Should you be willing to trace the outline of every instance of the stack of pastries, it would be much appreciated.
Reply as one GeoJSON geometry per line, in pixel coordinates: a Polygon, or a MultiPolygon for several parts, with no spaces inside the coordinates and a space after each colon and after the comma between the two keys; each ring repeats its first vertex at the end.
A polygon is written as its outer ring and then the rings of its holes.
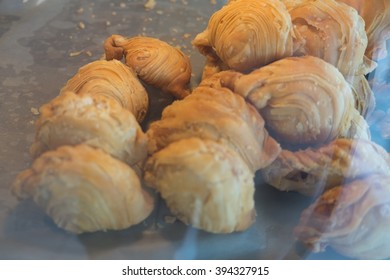
{"type": "Polygon", "coordinates": [[[201,84],[217,89],[226,88],[243,97],[254,106],[264,119],[267,132],[281,145],[282,150],[272,163],[259,170],[265,182],[281,191],[294,191],[314,198],[314,203],[302,213],[302,217],[294,232],[295,238],[314,252],[323,252],[329,246],[343,255],[353,258],[390,258],[390,244],[388,236],[390,221],[389,208],[390,188],[386,183],[390,174],[389,157],[386,149],[373,141],[367,119],[375,108],[375,95],[366,77],[375,70],[378,61],[383,60],[387,54],[384,47],[389,37],[389,5],[381,0],[371,2],[359,0],[344,1],[328,0],[293,0],[275,1],[253,0],[232,0],[212,16],[205,30],[195,37],[193,44],[206,58],[201,84]],[[285,6],[274,10],[282,1],[285,6]],[[265,30],[271,32],[269,36],[264,36],[265,30]]]}
{"type": "MultiPolygon", "coordinates": [[[[129,66],[119,61],[126,51],[122,49],[113,57],[107,56],[107,60],[97,60],[81,67],[61,90],[59,95],[40,108],[40,115],[36,123],[35,140],[30,149],[34,161],[31,167],[21,172],[14,181],[12,191],[20,199],[30,198],[49,215],[58,226],[70,232],[77,233],[124,229],[141,222],[151,214],[154,208],[154,195],[143,186],[139,170],[147,156],[148,138],[139,124],[144,120],[149,109],[149,97],[142,82],[149,83],[148,79],[136,72],[140,67],[136,63],[129,66]]],[[[191,66],[189,60],[183,60],[183,76],[176,82],[163,75],[154,78],[154,83],[163,89],[172,88],[180,92],[185,92],[188,86],[191,66]]],[[[144,51],[154,51],[165,59],[171,52],[178,56],[184,56],[179,50],[157,39],[147,37],[139,39],[146,46],[144,51]],[[153,48],[147,47],[150,42],[159,43],[153,48]]],[[[128,46],[127,50],[138,49],[128,46]]],[[[113,38],[107,38],[108,43],[113,38]]]]}
{"type": "Polygon", "coordinates": [[[389,5],[379,0],[373,5],[366,5],[364,0],[231,0],[212,15],[205,30],[196,35],[192,43],[205,58],[202,80],[195,88],[189,88],[191,66],[189,58],[180,51],[155,38],[112,35],[104,42],[105,60],[93,62],[83,67],[62,89],[60,95],[42,107],[31,152],[36,159],[31,168],[20,173],[13,186],[13,192],[20,198],[32,197],[60,227],[75,233],[91,231],[126,228],[145,219],[153,209],[152,191],[156,191],[164,199],[169,210],[184,223],[212,233],[229,233],[248,229],[256,221],[254,173],[260,174],[268,184],[281,191],[294,191],[314,198],[313,204],[304,211],[294,231],[296,238],[314,252],[324,251],[328,246],[350,258],[390,258],[390,242],[386,234],[390,229],[390,164],[389,152],[372,140],[367,119],[375,108],[375,96],[366,77],[375,69],[377,61],[387,56],[383,46],[389,37],[389,5]],[[163,110],[161,119],[148,124],[145,132],[140,127],[148,110],[148,97],[143,82],[172,95],[177,99],[163,110]],[[135,173],[133,167],[140,167],[140,175],[135,173]]]}

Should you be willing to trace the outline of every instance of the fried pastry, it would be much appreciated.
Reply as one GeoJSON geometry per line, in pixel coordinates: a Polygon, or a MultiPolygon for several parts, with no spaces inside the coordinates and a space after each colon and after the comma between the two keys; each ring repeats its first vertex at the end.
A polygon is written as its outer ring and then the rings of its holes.
{"type": "Polygon", "coordinates": [[[143,131],[132,113],[125,109],[118,103],[111,98],[104,95],[94,94],[87,95],[85,94],[81,95],[70,92],[64,92],[40,108],[40,115],[35,124],[36,128],[35,141],[30,148],[31,156],[36,157],[48,150],[51,150],[63,145],[75,145],[83,143],[101,149],[120,160],[132,165],[142,161],[146,158],[147,152],[147,137],[143,131]]]}
{"type": "Polygon", "coordinates": [[[216,141],[228,146],[239,154],[253,172],[268,165],[276,158],[280,151],[280,146],[274,139],[270,137],[264,127],[264,120],[252,105],[249,104],[240,96],[225,88],[221,88],[217,89],[205,86],[199,86],[193,90],[192,94],[183,100],[177,101],[165,108],[162,114],[161,120],[156,121],[151,124],[146,132],[149,139],[149,155],[165,147],[171,143],[185,138],[196,137],[203,139],[207,139],[216,141]]]}
{"type": "Polygon", "coordinates": [[[248,228],[255,221],[254,194],[254,187],[253,174],[246,164],[236,152],[227,146],[214,141],[195,138],[187,138],[172,143],[152,155],[145,164],[145,181],[156,189],[162,196],[171,212],[184,223],[214,233],[229,233],[235,231],[242,231],[248,228]]]}
{"type": "MultiPolygon", "coordinates": [[[[232,71],[218,73],[219,85],[230,89],[248,100],[258,109],[265,121],[266,127],[269,132],[284,148],[293,149],[302,148],[310,146],[320,146],[339,137],[369,139],[370,136],[367,123],[355,108],[355,100],[350,86],[338,70],[332,65],[319,58],[311,56],[285,58],[253,71],[248,74],[244,74],[232,71]]],[[[218,85],[214,80],[214,86],[218,85]]]]}
{"type": "Polygon", "coordinates": [[[14,195],[21,199],[32,198],[59,227],[76,234],[89,232],[124,229],[139,223],[149,216],[154,207],[153,198],[149,193],[142,189],[140,181],[136,174],[129,166],[110,156],[101,150],[92,148],[87,145],[79,145],[77,146],[63,146],[55,150],[47,152],[35,160],[31,168],[21,172],[15,180],[12,189],[14,195]]]}
{"type": "Polygon", "coordinates": [[[111,35],[104,43],[105,52],[107,60],[116,59],[121,60],[125,55],[125,63],[137,73],[138,77],[146,83],[160,89],[164,92],[170,93],[177,98],[181,99],[190,94],[189,85],[191,77],[191,63],[188,57],[180,50],[172,46],[165,42],[155,38],[138,36],[127,38],[120,35],[111,35]]]}
{"type": "Polygon", "coordinates": [[[374,70],[375,64],[364,56],[368,41],[366,33],[364,20],[360,17],[356,10],[346,4],[337,2],[336,0],[305,0],[292,7],[289,11],[293,25],[296,27],[296,34],[297,40],[294,41],[294,55],[309,55],[318,57],[337,67],[347,80],[351,79],[356,75],[364,75],[374,70]]]}
{"type": "Polygon", "coordinates": [[[141,123],[144,119],[148,110],[149,105],[148,94],[134,72],[118,60],[107,61],[103,60],[94,61],[83,66],[76,73],[66,84],[61,90],[61,93],[68,91],[72,91],[78,94],[84,94],[103,95],[111,98],[115,100],[136,117],[137,121],[141,123]]]}
{"type": "Polygon", "coordinates": [[[230,69],[242,72],[247,72],[251,70],[287,56],[291,56],[293,52],[293,28],[290,16],[284,4],[278,0],[242,0],[238,1],[231,1],[213,14],[209,20],[207,28],[196,36],[192,43],[208,60],[207,64],[220,64],[219,60],[230,69]]]}
{"type": "Polygon", "coordinates": [[[369,1],[365,0],[337,0],[337,1],[346,3],[356,9],[359,14],[364,19],[365,23],[365,28],[367,35],[368,39],[368,43],[367,48],[365,52],[366,56],[370,58],[375,60],[379,60],[384,59],[387,55],[386,41],[390,39],[390,2],[387,0],[373,0],[369,1]]]}

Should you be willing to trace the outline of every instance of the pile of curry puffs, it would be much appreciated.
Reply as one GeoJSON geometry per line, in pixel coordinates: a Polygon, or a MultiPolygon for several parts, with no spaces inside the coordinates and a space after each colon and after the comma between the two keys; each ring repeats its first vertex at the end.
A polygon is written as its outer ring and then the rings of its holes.
{"type": "Polygon", "coordinates": [[[351,258],[366,259],[390,258],[390,157],[385,148],[373,141],[368,120],[376,109],[376,94],[367,78],[387,56],[386,43],[390,37],[390,3],[385,0],[366,1],[360,0],[231,0],[212,15],[205,30],[193,37],[193,46],[206,58],[202,78],[196,87],[190,88],[191,66],[189,56],[159,39],[149,37],[112,35],[104,41],[105,58],[85,65],[64,85],[58,96],[40,108],[40,115],[36,123],[36,138],[30,149],[34,162],[30,168],[21,172],[14,181],[12,191],[19,199],[32,198],[59,227],[74,233],[124,229],[141,222],[152,213],[157,192],[165,202],[171,213],[184,223],[212,233],[228,233],[247,230],[256,221],[254,176],[259,173],[266,183],[281,191],[294,191],[313,198],[313,204],[303,211],[300,221],[292,234],[312,252],[323,252],[329,246],[341,254],[351,258]],[[147,119],[150,97],[145,84],[173,96],[176,100],[164,109],[160,119],[147,124],[146,129],[140,127],[147,119]]]}

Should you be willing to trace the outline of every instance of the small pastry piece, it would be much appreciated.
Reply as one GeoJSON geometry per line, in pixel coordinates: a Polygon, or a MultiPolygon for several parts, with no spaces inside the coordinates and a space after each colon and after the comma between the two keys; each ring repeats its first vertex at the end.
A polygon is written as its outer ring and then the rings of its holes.
{"type": "Polygon", "coordinates": [[[264,121],[260,115],[253,106],[245,102],[243,98],[227,89],[216,89],[205,86],[199,86],[193,90],[192,94],[183,100],[176,101],[164,109],[161,120],[152,123],[146,133],[149,138],[149,155],[165,147],[169,144],[182,139],[193,137],[212,140],[216,141],[228,146],[238,153],[247,164],[253,172],[268,165],[276,158],[280,151],[280,146],[274,139],[270,137],[264,127],[264,121]]]}
{"type": "Polygon", "coordinates": [[[138,36],[129,38],[126,38],[120,35],[113,35],[106,39],[104,44],[105,52],[107,60],[116,59],[120,60],[125,55],[125,63],[137,73],[138,77],[146,83],[160,89],[164,92],[169,93],[180,99],[190,94],[189,85],[191,77],[191,64],[188,56],[177,48],[173,47],[167,43],[155,38],[138,36]]]}
{"type": "Polygon", "coordinates": [[[361,180],[356,180],[344,185],[333,188],[329,190],[320,197],[302,213],[299,225],[295,228],[294,233],[298,240],[304,244],[315,253],[325,251],[327,246],[329,246],[341,254],[351,258],[362,259],[385,259],[390,257],[390,241],[389,237],[390,227],[390,177],[388,173],[387,175],[373,175],[361,180]]]}
{"type": "Polygon", "coordinates": [[[100,61],[95,61],[81,67],[78,71],[67,83],[62,89],[61,93],[68,91],[72,91],[78,94],[84,94],[103,95],[114,99],[126,109],[133,113],[138,122],[142,122],[146,115],[149,105],[148,94],[134,72],[121,62],[116,60],[109,61],[99,60],[100,61]]]}
{"type": "Polygon", "coordinates": [[[156,188],[166,202],[169,209],[180,220],[185,223],[209,232],[218,233],[229,233],[235,231],[242,231],[246,229],[253,223],[255,218],[254,197],[254,185],[253,174],[239,155],[227,146],[213,141],[196,138],[188,138],[173,143],[154,154],[146,161],[144,181],[156,188]]]}
{"type": "Polygon", "coordinates": [[[228,71],[219,73],[220,85],[228,88],[247,99],[259,110],[265,121],[267,129],[271,135],[285,148],[291,149],[304,148],[310,146],[320,146],[339,137],[356,138],[363,138],[367,139],[370,137],[368,127],[364,119],[354,107],[355,100],[349,85],[339,71],[332,65],[319,58],[311,56],[285,58],[258,69],[246,75],[232,71],[228,71]]]}
{"type": "Polygon", "coordinates": [[[193,41],[193,45],[198,49],[200,53],[207,57],[208,64],[216,63],[217,66],[221,62],[231,69],[242,72],[247,72],[251,70],[287,56],[291,56],[293,52],[293,29],[290,16],[284,4],[278,0],[241,0],[239,1],[231,1],[212,15],[205,30],[197,35],[193,41]]]}
{"type": "Polygon", "coordinates": [[[365,23],[365,29],[367,34],[368,40],[368,45],[366,51],[366,56],[370,58],[375,60],[379,60],[383,59],[387,56],[386,41],[390,39],[390,2],[387,0],[338,0],[339,2],[343,2],[347,4],[356,9],[360,16],[364,19],[365,23]]]}
{"type": "Polygon", "coordinates": [[[132,113],[125,109],[113,99],[104,95],[93,94],[89,95],[79,95],[72,92],[64,92],[40,108],[40,114],[39,118],[36,122],[36,131],[35,140],[30,150],[33,157],[37,157],[45,151],[55,149],[60,146],[65,145],[75,145],[84,143],[96,148],[100,148],[118,159],[132,165],[142,161],[146,158],[147,152],[147,138],[132,113]]]}
{"type": "Polygon", "coordinates": [[[265,182],[282,191],[296,191],[305,195],[312,196],[318,195],[325,190],[341,184],[346,181],[364,178],[372,174],[390,174],[390,156],[385,149],[371,141],[354,139],[337,139],[327,145],[316,149],[310,148],[294,152],[286,150],[283,150],[275,161],[267,167],[260,170],[265,182]]]}
{"type": "Polygon", "coordinates": [[[94,149],[86,145],[62,146],[56,150],[47,152],[35,160],[31,168],[21,172],[15,180],[12,189],[14,195],[21,199],[25,199],[29,197],[51,217],[58,226],[72,233],[77,233],[124,229],[139,223],[151,214],[153,207],[153,198],[141,188],[140,180],[132,169],[127,165],[98,149],[94,149]]]}
{"type": "Polygon", "coordinates": [[[289,10],[292,22],[296,29],[297,38],[294,48],[295,50],[294,55],[309,55],[318,57],[337,67],[347,80],[356,75],[364,75],[372,71],[375,66],[371,61],[364,57],[365,52],[367,45],[367,38],[364,20],[360,17],[355,9],[343,3],[340,3],[335,0],[306,0],[289,10]]]}

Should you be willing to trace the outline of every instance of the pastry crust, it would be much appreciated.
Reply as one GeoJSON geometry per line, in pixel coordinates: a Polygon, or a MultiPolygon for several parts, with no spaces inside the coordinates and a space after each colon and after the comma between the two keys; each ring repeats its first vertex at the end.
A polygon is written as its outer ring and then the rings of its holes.
{"type": "Polygon", "coordinates": [[[118,60],[107,61],[103,60],[99,60],[87,64],[81,67],[77,72],[66,84],[61,90],[61,93],[68,91],[72,91],[78,94],[97,95],[102,95],[111,98],[119,103],[125,109],[129,110],[136,117],[137,121],[141,123],[144,119],[148,110],[149,104],[148,94],[134,72],[118,60]]]}
{"type": "Polygon", "coordinates": [[[146,163],[144,179],[160,193],[172,213],[185,223],[209,232],[218,233],[229,233],[235,231],[242,231],[246,229],[253,223],[255,218],[254,199],[254,187],[253,174],[239,155],[227,146],[213,141],[196,138],[187,138],[171,144],[151,156],[146,163]]]}
{"type": "Polygon", "coordinates": [[[302,213],[299,225],[295,228],[294,233],[298,240],[304,244],[314,252],[323,252],[328,245],[341,254],[352,258],[363,259],[385,259],[390,257],[390,239],[387,237],[390,230],[390,179],[389,174],[385,175],[373,175],[361,180],[356,180],[349,183],[329,190],[320,197],[302,213]]]}
{"type": "Polygon", "coordinates": [[[125,55],[125,63],[137,73],[138,77],[146,83],[160,89],[164,92],[170,93],[177,98],[181,99],[190,94],[189,85],[191,77],[191,63],[189,57],[184,54],[181,50],[172,46],[165,42],[155,38],[138,36],[127,38],[120,35],[113,35],[106,39],[104,46],[107,60],[116,59],[121,59],[125,55]]]}
{"type": "Polygon", "coordinates": [[[368,82],[368,81],[364,75],[359,75],[361,76],[355,76],[354,78],[351,82],[351,86],[352,90],[355,100],[355,107],[363,117],[367,118],[373,111],[375,107],[375,96],[368,82]]]}
{"type": "Polygon", "coordinates": [[[360,17],[355,9],[343,3],[339,3],[334,0],[306,0],[292,7],[289,11],[293,25],[296,27],[297,40],[294,41],[294,56],[309,55],[318,57],[337,67],[347,80],[351,79],[356,75],[364,75],[372,71],[375,65],[364,56],[368,41],[366,33],[364,20],[360,17]]]}
{"type": "Polygon", "coordinates": [[[206,60],[205,64],[203,68],[202,74],[201,81],[202,82],[214,76],[218,73],[222,71],[229,70],[229,67],[224,64],[221,60],[213,61],[212,59],[206,58],[206,60]]]}
{"type": "Polygon", "coordinates": [[[277,0],[242,0],[238,1],[231,1],[212,15],[205,30],[197,35],[192,43],[198,49],[201,54],[205,55],[210,62],[216,62],[221,61],[231,69],[242,72],[246,72],[274,61],[292,55],[293,51],[293,29],[290,16],[284,4],[277,0]]]}
{"type": "Polygon", "coordinates": [[[235,94],[227,89],[218,89],[205,86],[201,86],[194,89],[191,95],[180,101],[177,101],[164,109],[161,120],[152,123],[146,133],[149,138],[149,155],[165,147],[169,144],[182,139],[193,137],[213,140],[228,146],[238,153],[247,164],[253,172],[268,165],[276,158],[280,151],[280,146],[274,139],[270,137],[264,127],[264,121],[257,111],[240,96],[235,94]]]}
{"type": "Polygon", "coordinates": [[[296,191],[305,195],[314,196],[320,194],[326,190],[335,186],[340,185],[344,182],[364,178],[373,174],[390,174],[390,157],[384,148],[370,141],[365,140],[337,139],[327,145],[316,149],[310,148],[294,152],[286,150],[283,150],[275,161],[270,165],[262,170],[260,170],[265,182],[282,191],[296,191]]]}
{"type": "MultiPolygon", "coordinates": [[[[259,111],[263,117],[268,131],[284,147],[290,149],[304,148],[310,146],[320,146],[339,137],[370,139],[370,136],[367,123],[354,107],[355,101],[350,86],[338,70],[332,65],[319,58],[311,56],[285,58],[246,74],[230,71],[218,73],[219,85],[226,87],[250,101],[259,111]]],[[[213,85],[219,86],[214,80],[213,85]]]]}
{"type": "Polygon", "coordinates": [[[63,146],[55,150],[47,152],[35,160],[31,168],[20,173],[15,180],[12,189],[14,195],[21,199],[25,199],[29,197],[51,217],[58,226],[73,233],[77,233],[124,229],[139,223],[151,214],[154,205],[152,196],[142,189],[139,178],[129,166],[117,160],[100,150],[92,148],[86,145],[63,146]]]}
{"type": "Polygon", "coordinates": [[[142,130],[132,113],[126,110],[118,103],[111,98],[104,95],[95,94],[87,95],[85,94],[81,95],[70,92],[63,92],[62,94],[40,108],[40,114],[39,119],[35,122],[36,130],[35,141],[30,149],[31,155],[36,158],[45,151],[55,149],[60,146],[65,145],[75,145],[83,143],[101,149],[120,160],[132,165],[143,161],[147,155],[147,137],[142,130]]]}
{"type": "Polygon", "coordinates": [[[386,58],[387,54],[386,41],[390,39],[390,2],[387,0],[373,0],[369,1],[365,0],[338,0],[339,2],[343,2],[347,4],[356,9],[360,16],[364,19],[365,23],[365,28],[367,35],[368,39],[368,43],[367,48],[365,53],[367,57],[376,60],[380,60],[386,58]]]}

